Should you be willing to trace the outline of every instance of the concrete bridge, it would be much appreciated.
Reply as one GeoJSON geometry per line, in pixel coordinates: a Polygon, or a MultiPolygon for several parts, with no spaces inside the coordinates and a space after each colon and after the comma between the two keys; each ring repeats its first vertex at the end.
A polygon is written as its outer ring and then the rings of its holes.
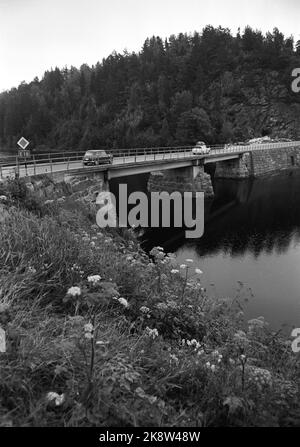
{"type": "Polygon", "coordinates": [[[150,173],[149,184],[149,190],[180,191],[204,191],[207,196],[213,196],[211,177],[204,170],[205,164],[215,163],[215,178],[237,178],[254,177],[293,167],[300,166],[300,141],[289,142],[269,143],[252,145],[242,144],[243,145],[211,146],[209,154],[193,154],[192,147],[152,148],[117,150],[106,151],[114,155],[112,164],[84,167],[82,161],[84,152],[76,152],[37,154],[25,161],[17,158],[12,158],[0,163],[0,178],[4,179],[8,177],[35,177],[42,174],[46,174],[59,181],[65,180],[71,177],[97,177],[105,189],[109,179],[145,173],[150,173]]]}

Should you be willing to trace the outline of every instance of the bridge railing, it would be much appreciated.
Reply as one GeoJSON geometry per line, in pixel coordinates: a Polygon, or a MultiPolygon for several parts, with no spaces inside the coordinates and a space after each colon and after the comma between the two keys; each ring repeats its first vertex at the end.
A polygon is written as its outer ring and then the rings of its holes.
{"type": "MultiPolygon", "coordinates": [[[[16,156],[12,156],[8,157],[4,160],[0,161],[0,178],[5,177],[8,171],[12,176],[19,172],[21,168],[26,171],[31,170],[33,175],[37,175],[37,168],[43,165],[48,165],[51,173],[56,164],[66,163],[64,170],[74,169],[74,162],[81,162],[86,151],[66,151],[62,152],[40,153],[31,154],[33,155],[27,158],[23,158],[16,156]]],[[[149,160],[163,159],[171,155],[178,154],[178,156],[183,157],[191,154],[192,146],[183,146],[179,147],[155,147],[145,148],[123,149],[115,149],[107,150],[106,152],[118,158],[118,163],[129,162],[131,157],[133,162],[149,160]]],[[[95,160],[101,162],[101,157],[95,160]]]]}
{"type": "MultiPolygon", "coordinates": [[[[9,156],[0,162],[0,177],[15,176],[20,174],[20,170],[25,170],[25,175],[35,175],[42,172],[41,166],[47,165],[50,171],[57,170],[57,164],[64,164],[63,170],[75,169],[76,162],[81,162],[86,151],[61,151],[63,152],[39,153],[34,153],[31,157],[26,159],[15,156],[9,156]]],[[[112,154],[114,159],[117,159],[117,164],[132,163],[180,158],[204,156],[203,154],[195,154],[191,151],[195,146],[172,146],[168,147],[157,147],[125,149],[107,149],[107,153],[112,154]]],[[[213,158],[222,154],[235,153],[242,153],[260,150],[300,146],[300,141],[294,141],[292,142],[277,142],[254,144],[248,144],[214,145],[209,146],[210,152],[205,157],[213,158]]]]}

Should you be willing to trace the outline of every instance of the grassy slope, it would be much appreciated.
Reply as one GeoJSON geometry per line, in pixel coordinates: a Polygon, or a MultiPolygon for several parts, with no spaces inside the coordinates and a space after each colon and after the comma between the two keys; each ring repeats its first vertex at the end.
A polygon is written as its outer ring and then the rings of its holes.
{"type": "Polygon", "coordinates": [[[6,193],[8,200],[2,207],[0,222],[0,324],[7,332],[7,353],[0,353],[0,426],[143,426],[300,425],[299,393],[299,358],[291,351],[291,342],[274,333],[262,319],[245,323],[241,304],[235,300],[216,301],[208,298],[201,286],[201,275],[195,273],[190,262],[187,269],[180,269],[173,258],[154,248],[152,261],[141,251],[133,234],[101,231],[93,223],[93,214],[82,205],[79,212],[75,207],[54,204],[44,205],[26,191],[22,185],[12,183],[7,187],[1,187],[0,194],[6,193]],[[82,295],[75,297],[66,294],[71,286],[79,286],[82,295]],[[46,399],[48,391],[63,394],[60,401],[46,399]],[[101,275],[101,281],[94,285],[87,281],[88,275],[101,275]],[[93,323],[93,330],[83,326],[88,323],[93,323]]]}

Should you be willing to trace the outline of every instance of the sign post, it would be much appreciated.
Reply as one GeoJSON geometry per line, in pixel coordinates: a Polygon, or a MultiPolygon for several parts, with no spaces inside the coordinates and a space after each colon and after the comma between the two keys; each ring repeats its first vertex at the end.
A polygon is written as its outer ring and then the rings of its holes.
{"type": "Polygon", "coordinates": [[[27,158],[30,158],[31,154],[29,149],[27,149],[28,145],[30,144],[28,140],[27,140],[23,137],[21,137],[17,143],[20,149],[18,151],[18,172],[19,170],[19,158],[24,158],[25,160],[25,164],[26,176],[27,174],[27,158]]]}

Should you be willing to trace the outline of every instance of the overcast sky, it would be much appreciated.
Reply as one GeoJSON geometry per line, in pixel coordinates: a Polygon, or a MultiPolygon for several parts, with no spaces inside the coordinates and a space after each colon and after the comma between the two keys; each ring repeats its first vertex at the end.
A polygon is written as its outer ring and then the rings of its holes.
{"type": "Polygon", "coordinates": [[[238,27],[244,28],[247,24],[265,32],[277,27],[287,36],[293,34],[296,41],[300,38],[300,0],[88,0],[0,0],[0,91],[16,86],[23,80],[29,82],[37,75],[40,79],[46,69],[73,65],[78,67],[83,63],[94,64],[114,51],[122,52],[125,48],[129,51],[139,51],[146,38],[156,35],[164,38],[180,32],[192,33],[196,30],[200,31],[206,25],[229,27],[234,34],[238,27]]]}

